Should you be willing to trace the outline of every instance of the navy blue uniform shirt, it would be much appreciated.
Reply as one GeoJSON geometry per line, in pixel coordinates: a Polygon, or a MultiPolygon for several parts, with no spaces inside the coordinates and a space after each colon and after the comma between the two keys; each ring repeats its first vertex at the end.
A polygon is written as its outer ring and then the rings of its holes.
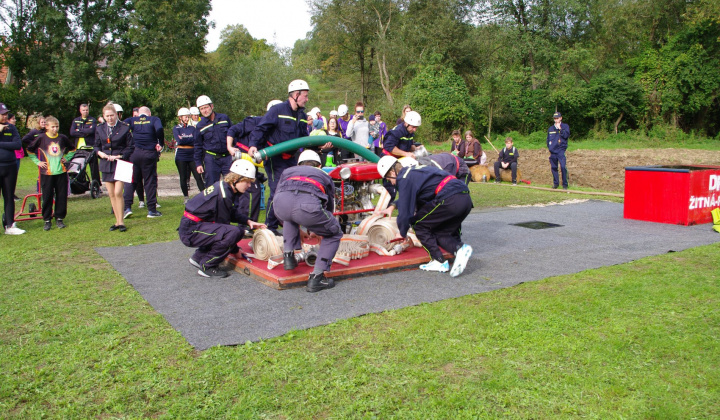
{"type": "Polygon", "coordinates": [[[402,124],[389,132],[388,133],[383,141],[383,152],[387,155],[392,155],[392,151],[396,147],[405,152],[410,152],[412,147],[414,144],[414,134],[410,134],[404,124],[402,124]]]}
{"type": "Polygon", "coordinates": [[[548,130],[547,139],[547,146],[549,150],[552,154],[567,150],[567,141],[569,137],[570,133],[569,125],[565,123],[561,123],[560,125],[561,127],[559,131],[555,126],[556,125],[551,125],[548,130]]]}
{"type": "Polygon", "coordinates": [[[400,234],[405,238],[410,227],[415,221],[415,212],[426,204],[434,200],[440,201],[449,196],[460,193],[469,193],[468,187],[461,181],[454,177],[445,184],[436,195],[436,190],[441,182],[451,175],[437,168],[428,166],[410,166],[402,169],[398,175],[396,184],[399,197],[397,204],[398,213],[397,222],[400,234]]]}
{"type": "MultiPolygon", "coordinates": [[[[173,136],[177,146],[194,146],[194,139],[196,130],[194,126],[187,124],[179,124],[173,128],[173,136]]],[[[175,160],[186,162],[194,162],[194,149],[185,147],[177,147],[175,153],[175,160]]]]}
{"type": "Polygon", "coordinates": [[[156,145],[159,144],[164,147],[164,130],[161,122],[159,118],[154,116],[148,116],[143,114],[129,119],[129,125],[133,135],[133,139],[135,148],[147,150],[156,150],[156,145]]]}
{"type": "Polygon", "coordinates": [[[95,134],[97,122],[93,117],[82,118],[81,116],[72,121],[70,132],[70,137],[74,142],[75,146],[78,147],[79,139],[84,137],[85,145],[92,147],[95,145],[95,134]]]}
{"type": "Polygon", "coordinates": [[[214,118],[212,121],[208,118],[202,117],[196,126],[194,158],[197,166],[202,166],[204,159],[204,155],[206,151],[212,154],[221,155],[228,154],[227,145],[227,133],[232,124],[228,116],[224,114],[214,112],[214,118]]]}
{"type": "MultiPolygon", "coordinates": [[[[227,136],[233,137],[235,146],[246,152],[249,150],[250,144],[250,136],[254,130],[256,125],[261,121],[262,117],[249,116],[239,123],[232,126],[228,131],[227,136]]],[[[262,147],[258,147],[259,150],[262,147]]]]}
{"type": "Polygon", "coordinates": [[[228,224],[233,221],[243,224],[248,224],[248,217],[238,212],[235,206],[234,201],[235,196],[239,194],[233,192],[231,187],[222,179],[207,188],[202,192],[191,199],[185,206],[185,211],[199,218],[204,222],[228,224]]]}
{"type": "Polygon", "coordinates": [[[273,145],[297,138],[307,136],[307,126],[306,115],[302,107],[294,112],[288,100],[274,106],[260,119],[250,136],[249,145],[261,149],[267,146],[273,145]]]}

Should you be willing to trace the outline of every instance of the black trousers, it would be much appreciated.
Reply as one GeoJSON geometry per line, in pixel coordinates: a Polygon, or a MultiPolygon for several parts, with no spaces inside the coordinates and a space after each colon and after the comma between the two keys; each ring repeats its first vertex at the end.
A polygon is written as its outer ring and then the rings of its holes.
{"type": "Polygon", "coordinates": [[[461,238],[461,224],[470,212],[473,206],[472,201],[469,194],[458,193],[441,200],[434,200],[427,203],[415,213],[413,228],[418,239],[433,259],[441,262],[444,260],[440,247],[449,252],[454,253],[463,245],[461,238]]]}
{"type": "Polygon", "coordinates": [[[40,180],[42,196],[42,214],[45,221],[51,220],[53,216],[53,199],[55,203],[55,208],[54,217],[60,219],[64,219],[67,213],[68,187],[68,176],[66,172],[58,175],[41,175],[40,180]]]}
{"type": "MultiPolygon", "coordinates": [[[[131,207],[133,200],[133,194],[139,183],[143,184],[145,192],[148,211],[156,211],[157,197],[157,170],[158,152],[154,150],[137,149],[136,147],[130,159],[133,164],[133,184],[125,183],[124,201],[126,209],[131,207]]],[[[139,191],[138,195],[140,199],[139,191]]]]}
{"type": "MultiPolygon", "coordinates": [[[[511,170],[512,178],[512,182],[515,183],[517,182],[517,163],[515,162],[511,162],[509,168],[511,170]]],[[[496,161],[494,165],[494,170],[496,181],[497,182],[501,181],[500,171],[501,169],[501,163],[500,161],[496,161]]]]}
{"type": "Polygon", "coordinates": [[[197,222],[193,222],[183,217],[178,230],[181,242],[188,247],[197,248],[192,258],[201,265],[205,269],[218,266],[232,252],[237,249],[237,243],[244,237],[244,230],[238,226],[228,225],[220,223],[197,222]]]}
{"type": "Polygon", "coordinates": [[[183,161],[175,160],[176,166],[177,167],[180,179],[180,185],[182,192],[185,197],[189,196],[188,186],[190,174],[192,174],[200,191],[203,191],[205,188],[204,182],[201,174],[197,172],[197,168],[194,161],[183,161]]]}
{"type": "Polygon", "coordinates": [[[0,165],[0,191],[1,191],[4,203],[4,213],[6,226],[10,226],[14,223],[15,204],[13,195],[14,195],[18,173],[15,161],[11,164],[5,165],[0,165]]]}

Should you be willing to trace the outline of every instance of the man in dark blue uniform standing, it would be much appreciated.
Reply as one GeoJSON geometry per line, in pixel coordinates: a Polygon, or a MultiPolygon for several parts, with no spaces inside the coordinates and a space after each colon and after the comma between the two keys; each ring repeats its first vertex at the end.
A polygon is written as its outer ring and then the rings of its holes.
{"type": "MultiPolygon", "coordinates": [[[[94,147],[95,143],[95,132],[97,123],[95,119],[89,115],[89,104],[81,104],[79,107],[80,117],[73,119],[70,130],[70,138],[74,141],[76,149],[86,146],[89,147],[94,147]]],[[[99,171],[97,155],[94,153],[88,161],[91,173],[91,179],[101,185],[100,175],[99,171]]]]}
{"type": "MultiPolygon", "coordinates": [[[[279,104],[272,106],[256,126],[250,137],[250,147],[248,152],[252,157],[259,149],[297,138],[307,136],[307,122],[304,108],[308,100],[309,86],[304,80],[293,80],[288,87],[288,100],[279,104]]],[[[296,166],[297,162],[293,154],[284,153],[280,155],[272,157],[264,161],[264,167],[268,177],[268,185],[270,189],[267,208],[266,224],[273,233],[279,234],[277,230],[279,223],[272,206],[275,191],[283,171],[287,168],[296,166]]]]}
{"type": "MultiPolygon", "coordinates": [[[[227,141],[227,147],[229,152],[234,156],[238,153],[248,153],[250,145],[250,136],[254,130],[256,125],[261,121],[262,116],[248,116],[242,121],[234,125],[228,130],[227,141]]],[[[250,219],[257,222],[259,218],[261,203],[263,185],[267,178],[263,173],[257,173],[255,181],[246,192],[238,197],[236,203],[239,211],[245,211],[250,219]]],[[[271,100],[266,107],[266,112],[273,106],[283,101],[271,100]]]]}
{"type": "Polygon", "coordinates": [[[133,164],[133,183],[126,183],[124,194],[125,217],[130,215],[136,183],[143,183],[147,202],[148,213],[146,217],[151,218],[163,216],[157,209],[157,165],[159,153],[164,146],[164,129],[159,118],[151,115],[151,110],[144,106],[139,109],[139,116],[130,118],[129,123],[133,136],[134,150],[130,159],[133,164]]]}
{"type": "Polygon", "coordinates": [[[570,129],[568,124],[562,122],[562,116],[560,112],[555,112],[553,116],[554,124],[549,127],[547,137],[547,146],[550,152],[549,160],[553,177],[553,188],[557,189],[559,185],[559,180],[558,165],[560,166],[562,177],[562,188],[568,190],[568,177],[566,165],[566,158],[565,153],[567,149],[569,134],[570,136],[570,129]]]}
{"type": "Polygon", "coordinates": [[[198,173],[205,173],[205,185],[211,185],[220,180],[221,176],[229,173],[233,158],[227,148],[226,140],[228,131],[232,124],[228,116],[214,111],[214,105],[208,96],[204,95],[198,97],[196,102],[202,116],[200,122],[196,125],[194,157],[198,173]]]}
{"type": "Polygon", "coordinates": [[[452,277],[460,275],[464,269],[472,253],[472,248],[460,240],[461,224],[470,212],[473,206],[467,185],[454,176],[434,167],[416,165],[404,166],[393,156],[384,156],[378,163],[378,173],[398,188],[399,198],[397,202],[398,215],[397,220],[399,231],[398,237],[406,238],[408,230],[412,226],[418,239],[433,259],[430,263],[421,265],[420,269],[427,271],[449,272],[452,277]],[[456,257],[451,271],[447,260],[444,260],[441,248],[454,253],[456,257]]]}

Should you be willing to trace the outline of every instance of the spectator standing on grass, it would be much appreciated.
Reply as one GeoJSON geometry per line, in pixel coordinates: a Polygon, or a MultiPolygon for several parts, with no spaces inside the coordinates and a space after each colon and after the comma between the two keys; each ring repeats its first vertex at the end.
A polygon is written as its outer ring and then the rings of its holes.
{"type": "MultiPolygon", "coordinates": [[[[89,104],[81,104],[79,107],[80,116],[74,119],[71,124],[70,133],[70,137],[75,143],[75,148],[79,149],[86,146],[94,148],[95,144],[95,136],[97,121],[89,115],[89,104]]],[[[95,154],[87,161],[90,167],[91,179],[97,181],[101,185],[97,154],[95,154]]]]}
{"type": "Polygon", "coordinates": [[[173,128],[173,137],[176,143],[175,156],[175,163],[178,170],[180,181],[180,185],[184,198],[186,204],[189,199],[189,182],[191,172],[195,180],[199,191],[203,191],[205,189],[202,175],[197,171],[194,160],[194,147],[195,127],[189,124],[190,116],[190,111],[186,108],[179,108],[178,115],[179,124],[173,128]]]}
{"type": "Polygon", "coordinates": [[[126,229],[123,212],[124,204],[123,194],[124,182],[115,180],[116,160],[122,160],[129,161],[134,149],[132,133],[128,124],[119,120],[114,106],[110,104],[103,107],[103,123],[97,125],[95,137],[96,141],[94,147],[99,159],[99,168],[102,174],[102,178],[109,195],[116,223],[110,227],[110,231],[118,230],[124,233],[126,229]]]}
{"type": "Polygon", "coordinates": [[[558,169],[559,165],[562,176],[562,188],[568,190],[568,177],[566,165],[566,158],[565,154],[568,144],[568,140],[570,133],[570,129],[568,124],[562,122],[562,114],[558,112],[553,113],[554,124],[548,128],[547,141],[547,146],[550,153],[549,159],[553,178],[553,188],[557,189],[560,183],[558,169]]]}
{"type": "MultiPolygon", "coordinates": [[[[368,137],[369,139],[369,126],[368,122],[365,118],[365,105],[359,100],[355,105],[355,112],[347,126],[346,136],[354,143],[364,148],[369,148],[368,137]]],[[[355,155],[355,159],[361,159],[360,155],[355,155]]]]}
{"type": "Polygon", "coordinates": [[[383,146],[383,142],[388,130],[386,123],[382,119],[382,115],[379,111],[375,111],[374,114],[375,120],[378,126],[378,137],[373,142],[373,147],[374,153],[378,156],[382,157],[384,155],[382,151],[383,146]]]}
{"type": "Polygon", "coordinates": [[[512,185],[517,185],[517,170],[519,154],[516,148],[513,144],[513,140],[510,136],[505,139],[505,147],[500,150],[498,158],[494,164],[495,183],[501,183],[500,169],[511,169],[512,185]]]}
{"type": "Polygon", "coordinates": [[[15,126],[8,123],[8,115],[9,111],[5,104],[0,103],[0,191],[2,194],[4,205],[4,226],[5,234],[12,235],[20,235],[26,232],[18,228],[14,221],[15,211],[15,201],[13,195],[15,191],[18,173],[17,168],[15,151],[22,148],[22,142],[19,134],[15,126]]]}
{"type": "Polygon", "coordinates": [[[122,217],[128,217],[133,214],[131,209],[133,201],[134,189],[143,184],[147,200],[146,204],[148,209],[147,218],[161,217],[162,213],[157,210],[157,189],[158,185],[157,166],[159,154],[164,146],[164,130],[159,117],[152,116],[151,110],[144,106],[139,108],[139,116],[130,118],[129,125],[133,136],[134,150],[131,157],[133,165],[133,183],[125,184],[124,201],[125,210],[122,217]]]}
{"type": "Polygon", "coordinates": [[[30,158],[40,169],[40,181],[42,196],[42,213],[45,232],[52,228],[52,217],[55,217],[57,228],[62,229],[66,227],[63,220],[67,213],[68,187],[68,177],[65,163],[74,156],[75,142],[59,132],[59,122],[55,117],[49,116],[46,120],[46,132],[37,136],[27,148],[30,158]],[[53,213],[53,202],[55,207],[53,213]]]}

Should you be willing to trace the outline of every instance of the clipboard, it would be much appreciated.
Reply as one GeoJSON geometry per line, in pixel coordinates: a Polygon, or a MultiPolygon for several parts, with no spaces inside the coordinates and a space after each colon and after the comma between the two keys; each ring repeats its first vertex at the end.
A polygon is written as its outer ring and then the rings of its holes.
{"type": "Polygon", "coordinates": [[[128,183],[132,183],[133,177],[133,163],[127,161],[121,160],[114,161],[117,163],[114,175],[114,180],[128,183]]]}

